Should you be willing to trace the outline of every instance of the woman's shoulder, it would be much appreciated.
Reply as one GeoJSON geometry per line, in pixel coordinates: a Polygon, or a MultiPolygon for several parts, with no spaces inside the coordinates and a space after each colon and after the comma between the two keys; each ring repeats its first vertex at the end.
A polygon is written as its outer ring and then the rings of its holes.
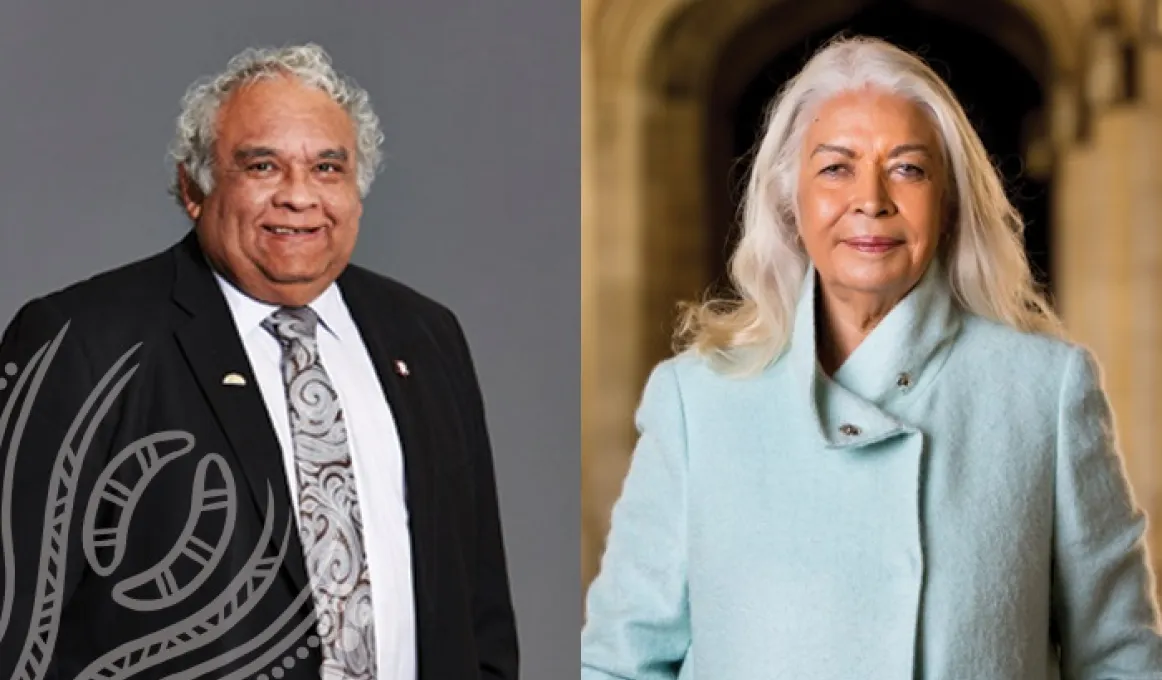
{"type": "Polygon", "coordinates": [[[772,410],[777,413],[790,391],[784,381],[784,364],[778,361],[757,373],[747,374],[732,373],[730,364],[723,364],[712,357],[692,351],[686,351],[665,359],[654,365],[644,386],[635,416],[638,431],[653,430],[658,437],[674,437],[675,446],[693,431],[703,432],[714,431],[728,436],[738,428],[745,428],[755,414],[772,410]]]}
{"type": "Polygon", "coordinates": [[[703,411],[703,406],[714,405],[716,410],[724,404],[743,405],[754,399],[768,399],[772,393],[778,394],[785,368],[784,362],[779,360],[759,370],[746,373],[734,370],[737,365],[728,359],[711,356],[692,350],[686,350],[663,360],[654,365],[647,379],[642,396],[643,401],[682,404],[684,410],[703,411]]]}
{"type": "Polygon", "coordinates": [[[1076,363],[1093,364],[1094,360],[1088,349],[1067,337],[1040,332],[1022,331],[1005,324],[974,315],[965,315],[962,331],[958,340],[957,354],[976,370],[989,368],[1010,380],[1031,380],[1049,383],[1057,383],[1069,368],[1076,363]]]}
{"type": "Polygon", "coordinates": [[[732,391],[745,390],[747,386],[765,383],[777,378],[782,369],[783,362],[781,358],[757,370],[748,371],[738,368],[749,364],[737,355],[721,357],[702,353],[692,349],[688,349],[659,362],[653,369],[651,378],[663,375],[670,376],[684,387],[689,386],[702,390],[713,390],[724,389],[732,391]]]}
{"type": "Polygon", "coordinates": [[[692,351],[685,351],[660,361],[651,369],[643,390],[643,401],[647,402],[660,400],[684,402],[686,394],[698,394],[704,391],[716,381],[718,375],[708,358],[692,351]]]}

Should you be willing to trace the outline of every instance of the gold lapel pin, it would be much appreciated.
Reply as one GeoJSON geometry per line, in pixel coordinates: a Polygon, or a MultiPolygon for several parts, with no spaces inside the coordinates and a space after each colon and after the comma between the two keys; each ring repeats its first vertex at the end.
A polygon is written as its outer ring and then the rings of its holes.
{"type": "Polygon", "coordinates": [[[227,373],[222,380],[222,384],[228,386],[243,386],[247,385],[245,377],[238,373],[227,373]]]}
{"type": "Polygon", "coordinates": [[[405,361],[396,359],[395,364],[396,371],[401,377],[406,377],[410,375],[410,371],[405,361]]]}

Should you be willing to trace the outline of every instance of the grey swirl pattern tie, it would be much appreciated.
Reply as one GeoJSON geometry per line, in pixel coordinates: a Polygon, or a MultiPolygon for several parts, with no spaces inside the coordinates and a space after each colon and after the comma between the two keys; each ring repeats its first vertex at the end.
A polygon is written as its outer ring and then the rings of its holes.
{"type": "Polygon", "coordinates": [[[277,338],[282,348],[281,366],[288,402],[288,410],[298,478],[300,535],[318,617],[317,628],[323,660],[322,680],[374,680],[376,674],[370,579],[364,550],[362,522],[343,411],[336,392],[320,360],[317,342],[318,315],[308,307],[283,307],[262,322],[262,327],[277,338]]]}

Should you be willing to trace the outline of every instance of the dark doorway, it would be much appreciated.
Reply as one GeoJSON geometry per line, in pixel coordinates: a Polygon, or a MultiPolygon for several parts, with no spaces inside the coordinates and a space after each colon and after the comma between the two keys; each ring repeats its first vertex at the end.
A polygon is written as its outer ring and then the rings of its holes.
{"type": "MultiPolygon", "coordinates": [[[[766,109],[782,84],[800,68],[815,50],[838,33],[876,35],[921,55],[954,90],[1004,179],[1009,196],[1026,221],[1025,245],[1039,282],[1052,287],[1049,181],[1028,176],[1023,166],[1022,145],[1024,128],[1033,113],[1041,109],[1043,100],[1042,86],[1026,66],[987,37],[959,23],[896,1],[874,3],[847,21],[821,29],[770,60],[753,80],[727,102],[720,98],[711,105],[711,139],[718,142],[710,150],[712,227],[709,269],[715,288],[721,290],[726,282],[726,260],[738,237],[737,208],[766,109]]],[[[730,69],[730,62],[725,60],[720,69],[730,69]]],[[[762,39],[753,33],[748,40],[762,39]]]]}

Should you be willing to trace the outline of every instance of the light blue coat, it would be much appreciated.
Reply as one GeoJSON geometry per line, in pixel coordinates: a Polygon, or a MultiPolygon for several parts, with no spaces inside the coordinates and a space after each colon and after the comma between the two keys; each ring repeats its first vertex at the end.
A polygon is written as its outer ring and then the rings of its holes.
{"type": "Polygon", "coordinates": [[[1061,341],[1025,334],[957,310],[935,265],[912,292],[890,312],[831,379],[816,368],[813,272],[805,281],[788,353],[757,377],[741,380],[718,375],[699,359],[686,354],[659,364],[648,381],[637,416],[640,438],[613,517],[601,571],[589,590],[581,650],[581,678],[736,680],[908,680],[1162,679],[1162,642],[1144,545],[1145,517],[1133,501],[1112,434],[1111,415],[1089,352],[1061,341]]]}

